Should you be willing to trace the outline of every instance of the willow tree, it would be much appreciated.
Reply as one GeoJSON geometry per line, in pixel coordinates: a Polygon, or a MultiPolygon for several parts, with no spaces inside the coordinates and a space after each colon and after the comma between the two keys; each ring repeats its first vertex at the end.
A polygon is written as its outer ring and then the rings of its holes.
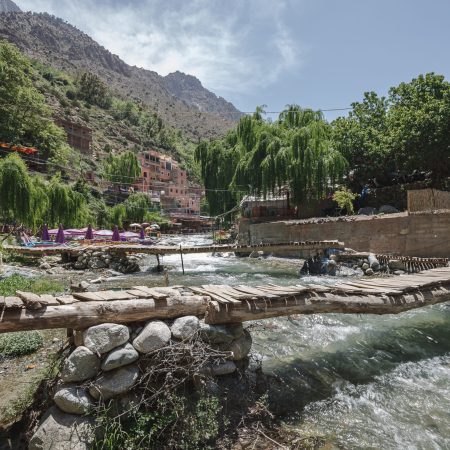
{"type": "Polygon", "coordinates": [[[127,219],[133,222],[137,222],[142,223],[145,215],[149,210],[152,204],[149,196],[143,193],[136,193],[129,196],[123,204],[125,206],[126,216],[127,219]]]}
{"type": "Polygon", "coordinates": [[[130,151],[128,151],[116,156],[109,155],[105,162],[103,169],[105,178],[112,182],[127,185],[133,184],[140,174],[140,164],[135,154],[130,151]]]}
{"type": "MultiPolygon", "coordinates": [[[[298,204],[306,200],[322,197],[328,188],[336,183],[345,171],[346,161],[339,152],[333,149],[329,124],[324,120],[321,112],[301,108],[295,105],[289,105],[274,124],[263,120],[261,107],[251,116],[246,116],[241,119],[235,130],[231,131],[224,139],[201,144],[197,147],[196,156],[201,166],[201,173],[206,189],[213,189],[207,196],[213,213],[223,212],[225,204],[217,193],[220,189],[266,196],[287,188],[292,194],[294,202],[298,204]]],[[[237,202],[238,195],[230,198],[237,202]]]]}
{"type": "Polygon", "coordinates": [[[12,154],[0,161],[0,210],[5,220],[10,220],[19,221],[28,225],[33,223],[33,210],[32,206],[33,190],[33,186],[30,179],[26,165],[20,157],[16,154],[12,154]]]}
{"type": "Polygon", "coordinates": [[[56,175],[51,180],[48,187],[48,197],[49,205],[47,217],[48,217],[48,222],[55,226],[61,223],[66,227],[73,226],[84,225],[88,219],[88,214],[86,201],[82,194],[74,190],[71,186],[61,182],[60,176],[56,175]]]}

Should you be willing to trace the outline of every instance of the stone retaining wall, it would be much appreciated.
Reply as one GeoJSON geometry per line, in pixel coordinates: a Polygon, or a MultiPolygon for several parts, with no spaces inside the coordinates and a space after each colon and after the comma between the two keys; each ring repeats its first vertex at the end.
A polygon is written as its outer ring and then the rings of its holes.
{"type": "Polygon", "coordinates": [[[359,216],[298,221],[286,221],[263,223],[252,223],[247,219],[241,219],[239,226],[239,244],[247,244],[250,236],[252,243],[274,243],[292,241],[317,240],[328,240],[337,239],[345,243],[346,247],[359,251],[371,252],[379,254],[398,254],[404,256],[431,257],[448,257],[450,253],[450,211],[443,212],[410,214],[404,213],[373,216],[359,216]]]}
{"type": "Polygon", "coordinates": [[[94,439],[96,428],[94,410],[100,404],[111,400],[116,411],[126,411],[136,406],[136,396],[132,391],[138,384],[148,361],[145,356],[169,346],[195,338],[227,356],[218,358],[199,367],[193,381],[199,389],[212,379],[236,373],[238,368],[246,367],[252,343],[250,333],[240,324],[226,325],[208,325],[194,316],[185,316],[169,322],[156,320],[145,323],[126,325],[108,323],[94,326],[82,331],[75,331],[73,348],[63,363],[53,395],[53,406],[44,414],[38,427],[30,441],[29,450],[67,448],[88,449],[94,439]]]}

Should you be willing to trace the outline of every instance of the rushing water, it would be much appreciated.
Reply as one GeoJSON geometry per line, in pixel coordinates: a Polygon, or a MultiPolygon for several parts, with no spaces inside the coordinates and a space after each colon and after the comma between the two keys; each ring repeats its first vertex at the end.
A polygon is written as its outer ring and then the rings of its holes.
{"type": "MultiPolygon", "coordinates": [[[[411,311],[400,315],[384,316],[331,314],[280,318],[262,321],[266,328],[252,333],[254,340],[253,351],[262,361],[264,371],[275,375],[277,381],[270,384],[270,398],[272,403],[291,425],[308,434],[321,435],[341,448],[434,449],[450,448],[450,308],[445,304],[411,311]]],[[[231,255],[216,256],[204,254],[184,255],[185,276],[181,273],[180,255],[165,256],[162,263],[167,266],[170,284],[248,284],[253,285],[271,282],[283,285],[305,282],[324,283],[338,283],[343,277],[304,277],[300,281],[298,274],[300,264],[299,260],[274,258],[262,259],[238,258],[231,255]]],[[[205,237],[194,236],[190,237],[171,238],[167,243],[189,245],[210,243],[205,237]]],[[[162,275],[138,275],[149,284],[154,280],[160,281],[162,275]]],[[[154,257],[142,261],[149,266],[155,265],[154,257]]]]}

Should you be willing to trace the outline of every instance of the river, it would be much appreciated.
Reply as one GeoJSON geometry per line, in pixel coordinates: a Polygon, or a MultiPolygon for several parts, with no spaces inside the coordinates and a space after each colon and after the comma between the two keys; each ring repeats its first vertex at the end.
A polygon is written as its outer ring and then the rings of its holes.
{"type": "MultiPolygon", "coordinates": [[[[253,330],[253,353],[261,361],[264,372],[276,375],[276,382],[271,383],[269,399],[277,412],[285,417],[288,424],[305,434],[321,435],[330,443],[345,449],[450,449],[450,308],[444,304],[411,311],[400,315],[384,316],[332,314],[270,319],[262,322],[267,329],[253,330]]],[[[240,258],[230,255],[193,254],[184,256],[185,276],[181,271],[180,255],[165,256],[162,262],[167,266],[170,284],[226,284],[230,285],[243,284],[256,285],[270,282],[286,285],[302,282],[339,283],[344,277],[303,277],[299,280],[299,260],[274,258],[260,259],[240,258]]],[[[204,236],[169,237],[164,243],[190,245],[209,244],[210,240],[204,236]]],[[[142,273],[128,278],[127,282],[136,284],[137,280],[150,284],[161,282],[161,275],[142,273]]],[[[153,256],[142,261],[145,269],[156,264],[153,256]]]]}

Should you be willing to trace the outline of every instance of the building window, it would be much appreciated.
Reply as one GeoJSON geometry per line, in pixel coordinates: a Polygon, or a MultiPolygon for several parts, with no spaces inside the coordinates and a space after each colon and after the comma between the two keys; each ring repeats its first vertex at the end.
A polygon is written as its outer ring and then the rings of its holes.
{"type": "Polygon", "coordinates": [[[148,176],[147,172],[144,172],[144,178],[147,178],[147,174],[148,176]]]}

